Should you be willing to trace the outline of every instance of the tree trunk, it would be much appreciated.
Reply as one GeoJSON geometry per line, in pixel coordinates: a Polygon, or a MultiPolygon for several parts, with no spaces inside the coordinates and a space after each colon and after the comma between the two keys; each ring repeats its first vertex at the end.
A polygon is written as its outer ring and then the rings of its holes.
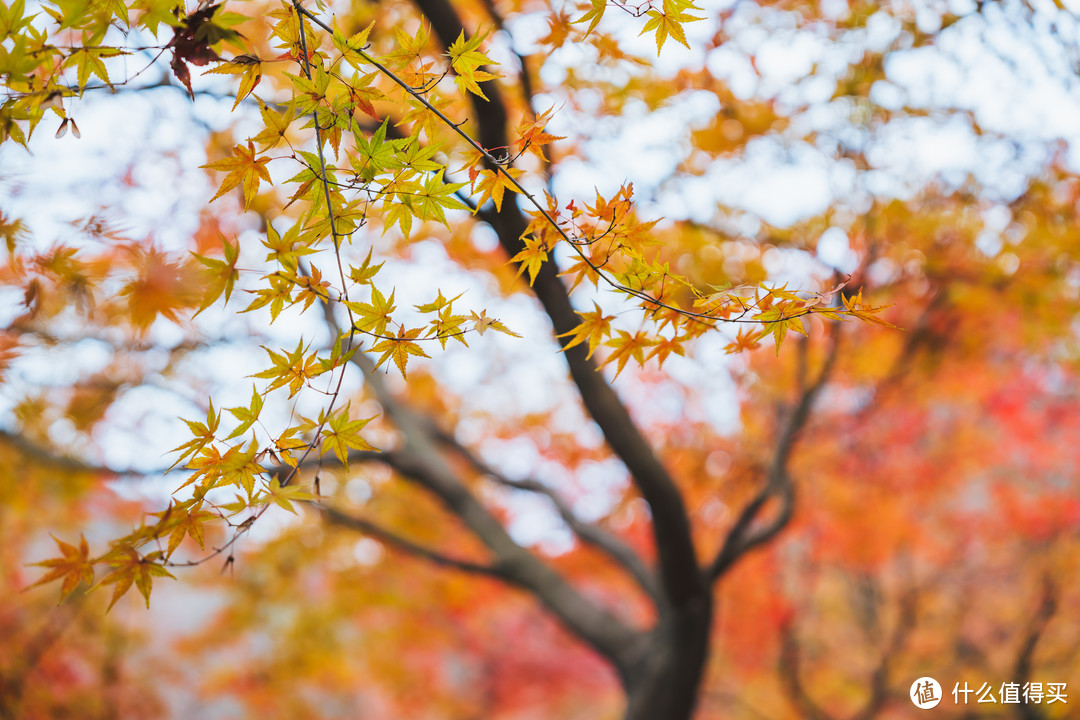
{"type": "Polygon", "coordinates": [[[690,720],[693,716],[701,683],[708,657],[712,616],[712,596],[707,590],[679,608],[667,609],[653,632],[649,642],[627,678],[626,684],[628,703],[624,720],[690,720]]]}

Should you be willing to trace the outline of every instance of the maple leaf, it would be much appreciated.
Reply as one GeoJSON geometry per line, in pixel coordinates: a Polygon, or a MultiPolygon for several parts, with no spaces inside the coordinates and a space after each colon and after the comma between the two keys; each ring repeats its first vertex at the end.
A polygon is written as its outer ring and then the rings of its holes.
{"type": "Polygon", "coordinates": [[[418,216],[421,220],[433,219],[450,229],[444,213],[444,208],[468,211],[468,207],[452,195],[467,184],[465,183],[444,183],[442,179],[444,168],[439,168],[436,172],[430,175],[425,182],[422,190],[416,193],[416,198],[419,203],[418,216]]]}
{"type": "Polygon", "coordinates": [[[533,235],[524,238],[525,248],[510,259],[509,263],[518,263],[518,270],[517,275],[519,276],[527,269],[531,287],[542,265],[548,258],[546,243],[543,238],[533,235]]]}
{"type": "Polygon", "coordinates": [[[400,167],[400,163],[397,159],[398,152],[403,146],[405,142],[398,140],[386,140],[389,121],[387,117],[369,138],[358,132],[355,136],[356,144],[356,153],[348,156],[352,170],[364,181],[371,182],[380,174],[400,167]]]}
{"type": "Polygon", "coordinates": [[[332,35],[332,40],[335,47],[341,54],[345,62],[357,69],[368,64],[362,52],[368,42],[368,38],[375,25],[374,20],[362,30],[347,38],[343,34],[335,22],[332,35]]]}
{"type": "Polygon", "coordinates": [[[496,204],[496,210],[500,211],[505,189],[514,192],[519,192],[512,179],[520,175],[524,171],[514,168],[500,168],[496,170],[483,169],[478,172],[479,181],[475,185],[475,191],[483,194],[476,207],[481,207],[490,198],[496,204]]]}
{"type": "Polygon", "coordinates": [[[498,65],[478,49],[481,43],[486,37],[486,33],[479,35],[475,35],[470,39],[466,40],[462,30],[457,40],[451,44],[447,51],[451,61],[451,65],[456,75],[455,81],[461,90],[470,92],[487,100],[478,83],[496,79],[498,75],[478,69],[485,65],[498,65]]]}
{"type": "Polygon", "coordinates": [[[259,453],[258,443],[253,438],[246,448],[241,445],[229,447],[223,455],[216,446],[204,448],[198,457],[189,462],[188,468],[194,471],[182,487],[193,483],[200,477],[204,478],[203,485],[207,490],[232,484],[243,488],[249,498],[253,495],[256,478],[266,472],[256,460],[259,453]]]}
{"type": "Polygon", "coordinates": [[[95,587],[111,584],[115,586],[107,611],[111,609],[115,604],[134,584],[143,596],[148,609],[153,577],[167,577],[175,579],[173,575],[150,555],[143,557],[134,548],[124,547],[110,553],[106,560],[113,569],[95,587]]]}
{"type": "Polygon", "coordinates": [[[9,218],[0,210],[0,240],[3,240],[8,250],[9,254],[13,254],[19,241],[28,236],[28,228],[22,220],[15,218],[9,218]]]}
{"type": "Polygon", "coordinates": [[[280,354],[264,346],[263,348],[269,355],[273,364],[272,368],[255,374],[253,377],[272,380],[267,392],[288,384],[291,398],[297,393],[307,381],[324,372],[315,352],[305,358],[306,350],[301,339],[295,350],[287,354],[280,354]]]}
{"type": "Polygon", "coordinates": [[[754,319],[763,324],[765,328],[765,332],[773,334],[777,354],[779,354],[780,346],[789,328],[804,335],[807,334],[800,316],[803,312],[792,309],[787,305],[777,305],[755,315],[754,319]]]}
{"type": "Polygon", "coordinates": [[[544,128],[550,120],[553,109],[549,109],[537,116],[532,121],[524,120],[517,126],[518,139],[513,142],[512,146],[520,152],[530,149],[542,162],[547,160],[541,146],[566,138],[562,136],[555,136],[544,132],[544,128]]]}
{"type": "Polygon", "coordinates": [[[757,348],[760,344],[759,340],[768,331],[740,328],[734,341],[725,346],[725,353],[730,354],[738,353],[746,350],[752,350],[757,348]]]}
{"type": "Polygon", "coordinates": [[[220,422],[220,414],[216,413],[211,398],[209,402],[209,408],[206,423],[202,423],[191,421],[181,418],[193,435],[192,439],[171,450],[170,452],[180,452],[180,455],[170,468],[170,470],[189,456],[194,455],[200,451],[215,439],[215,435],[220,422]]]}
{"type": "Polygon", "coordinates": [[[440,290],[438,290],[436,299],[432,302],[413,306],[421,313],[428,313],[437,312],[451,305],[463,295],[460,294],[453,298],[449,299],[445,298],[440,290]]]}
{"type": "Polygon", "coordinates": [[[289,128],[295,117],[295,106],[289,104],[281,113],[259,100],[260,110],[263,128],[259,133],[249,139],[249,141],[265,146],[262,150],[267,150],[274,147],[284,139],[289,128]]]}
{"type": "Polygon", "coordinates": [[[587,36],[593,32],[601,20],[605,12],[607,4],[607,0],[590,0],[591,7],[587,13],[577,20],[573,21],[573,24],[583,23],[590,20],[590,24],[585,34],[587,36]]]}
{"type": "Polygon", "coordinates": [[[222,236],[222,244],[224,255],[224,260],[206,257],[193,252],[191,254],[208,269],[205,274],[209,277],[205,285],[203,300],[194,316],[209,308],[223,293],[227,304],[239,273],[236,267],[239,251],[239,242],[231,243],[222,236]]]}
{"type": "Polygon", "coordinates": [[[629,359],[633,358],[639,366],[644,364],[643,350],[656,342],[640,331],[633,334],[623,330],[617,330],[619,337],[608,340],[605,345],[616,348],[601,365],[606,365],[612,362],[617,362],[616,378],[622,372],[629,359]]]}
{"type": "Polygon", "coordinates": [[[25,14],[25,0],[14,0],[9,4],[0,5],[0,37],[16,37],[24,28],[29,26],[34,17],[34,14],[28,15],[25,14]]]}
{"type": "Polygon", "coordinates": [[[175,28],[183,22],[172,13],[177,4],[169,0],[133,0],[130,4],[131,8],[138,13],[136,24],[145,27],[153,35],[157,35],[159,26],[164,24],[175,28]]]}
{"type": "Polygon", "coordinates": [[[350,266],[349,271],[349,278],[354,282],[361,285],[369,284],[385,263],[380,263],[376,265],[371,265],[372,251],[369,249],[368,253],[363,263],[360,267],[350,266]]]}
{"type": "Polygon", "coordinates": [[[612,315],[605,316],[598,304],[594,301],[595,312],[578,313],[582,320],[580,324],[572,330],[561,334],[557,337],[573,336],[563,347],[563,352],[587,340],[589,348],[587,359],[592,357],[595,350],[610,333],[610,324],[616,317],[612,315]]]}
{"type": "Polygon", "coordinates": [[[587,279],[596,288],[599,286],[600,274],[597,268],[597,264],[587,257],[579,257],[576,261],[565,270],[560,273],[560,276],[570,277],[574,278],[570,286],[570,291],[576,289],[583,279],[587,279]]]}
{"type": "Polygon", "coordinates": [[[881,327],[896,329],[896,326],[878,318],[876,314],[881,312],[891,306],[882,306],[874,307],[863,304],[862,299],[862,289],[853,297],[843,296],[843,302],[846,310],[850,315],[858,318],[869,324],[881,327]]]}
{"type": "Polygon", "coordinates": [[[252,391],[252,398],[247,408],[242,407],[228,408],[228,410],[240,423],[226,439],[226,441],[243,435],[256,422],[263,407],[263,399],[256,389],[253,384],[252,391]]]}
{"type": "Polygon", "coordinates": [[[223,181],[217,193],[211,198],[211,202],[242,183],[245,209],[249,208],[257,193],[261,177],[268,182],[272,182],[266,166],[270,158],[258,158],[253,144],[249,139],[247,149],[240,145],[235,146],[233,156],[200,167],[229,173],[223,181]]]}
{"type": "Polygon", "coordinates": [[[82,583],[89,585],[93,582],[94,574],[94,569],[89,557],[89,547],[85,537],[81,536],[78,548],[53,536],[62,554],[60,558],[31,563],[31,565],[50,568],[49,572],[33,584],[27,587],[24,591],[63,578],[61,589],[61,602],[82,583]]]}
{"type": "Polygon", "coordinates": [[[297,463],[296,458],[292,455],[292,451],[308,447],[308,443],[296,436],[304,430],[299,426],[293,426],[282,432],[274,441],[274,446],[283,461],[287,464],[294,467],[297,463]]]}
{"type": "Polygon", "coordinates": [[[340,462],[347,468],[348,464],[348,452],[350,448],[361,450],[376,450],[376,448],[368,443],[359,435],[359,431],[369,423],[375,416],[360,420],[349,420],[349,404],[330,416],[326,421],[321,432],[322,438],[322,444],[321,455],[332,449],[340,462]]]}
{"type": "Polygon", "coordinates": [[[269,483],[264,494],[255,500],[255,504],[264,504],[268,502],[272,502],[291,513],[297,514],[292,502],[312,502],[318,498],[294,484],[282,486],[280,480],[275,477],[269,483]]]}
{"type": "Polygon", "coordinates": [[[242,312],[246,313],[268,305],[270,305],[271,323],[276,319],[286,304],[293,304],[292,291],[293,284],[279,272],[263,277],[269,281],[269,287],[263,287],[250,292],[257,297],[242,312]]]}
{"type": "Polygon", "coordinates": [[[261,80],[261,58],[248,54],[241,54],[208,72],[218,74],[241,74],[241,80],[234,104],[231,109],[235,110],[239,103],[251,93],[261,80]]]}
{"type": "Polygon", "coordinates": [[[701,8],[693,4],[692,0],[663,0],[663,12],[653,9],[648,12],[649,19],[639,35],[651,31],[655,31],[657,50],[659,55],[666,40],[670,36],[685,47],[689,48],[682,25],[682,23],[702,20],[703,18],[687,14],[686,10],[701,10],[701,8]]]}
{"type": "Polygon", "coordinates": [[[377,336],[384,336],[388,326],[392,321],[391,315],[397,307],[394,305],[395,289],[387,299],[376,286],[371,285],[371,303],[346,302],[347,307],[359,317],[355,320],[354,327],[361,332],[369,332],[377,336]]]}
{"type": "Polygon", "coordinates": [[[293,300],[293,304],[303,302],[302,312],[306,311],[316,300],[329,301],[329,295],[330,281],[324,280],[320,268],[312,266],[309,273],[296,275],[289,273],[280,273],[284,278],[296,287],[296,296],[293,300]]]}
{"type": "Polygon", "coordinates": [[[407,379],[406,366],[410,355],[424,357],[429,357],[419,345],[413,341],[420,335],[422,328],[415,328],[407,330],[403,327],[399,327],[397,337],[384,339],[372,347],[370,351],[382,353],[376,364],[376,368],[380,367],[387,359],[392,358],[402,375],[403,379],[407,379]]]}
{"type": "Polygon", "coordinates": [[[280,235],[271,223],[267,223],[267,238],[262,244],[270,251],[264,258],[268,261],[275,261],[288,271],[294,273],[298,270],[298,263],[300,258],[306,255],[316,253],[316,249],[303,245],[300,240],[301,224],[297,223],[291,226],[284,235],[280,235]]]}
{"type": "Polygon", "coordinates": [[[90,47],[84,47],[76,49],[65,62],[65,66],[75,65],[77,72],[77,81],[80,97],[86,86],[91,75],[95,75],[108,85],[112,86],[107,70],[102,58],[116,57],[129,54],[115,48],[98,47],[94,41],[89,41],[90,47]]]}
{"type": "Polygon", "coordinates": [[[196,299],[191,266],[170,261],[165,253],[155,248],[134,247],[131,251],[131,263],[137,274],[121,288],[119,295],[126,297],[131,322],[140,332],[145,330],[156,320],[159,315],[173,322],[179,322],[178,311],[192,305],[196,299]]]}
{"type": "Polygon", "coordinates": [[[195,501],[195,508],[190,508],[179,506],[169,506],[179,508],[175,513],[177,518],[175,527],[170,534],[165,557],[170,558],[186,537],[194,539],[201,549],[205,549],[205,535],[203,527],[206,522],[217,519],[218,515],[198,508],[202,501],[195,501]]]}
{"type": "Polygon", "coordinates": [[[445,350],[447,339],[454,338],[467,347],[469,346],[465,338],[465,330],[463,326],[467,318],[462,315],[454,315],[449,304],[439,311],[438,317],[429,324],[429,337],[433,336],[439,339],[441,347],[445,350]]]}
{"type": "Polygon", "coordinates": [[[170,65],[175,75],[188,90],[190,98],[194,100],[188,63],[198,66],[204,66],[213,61],[221,60],[220,56],[210,46],[226,37],[236,37],[236,33],[213,24],[213,18],[222,5],[216,4],[202,7],[182,20],[174,29],[174,35],[166,47],[173,49],[173,56],[170,65]]]}
{"type": "Polygon", "coordinates": [[[481,337],[488,328],[504,334],[520,338],[522,336],[510,330],[507,326],[497,319],[488,317],[484,309],[478,315],[475,311],[471,313],[471,319],[474,328],[481,337]]]}
{"type": "Polygon", "coordinates": [[[662,337],[655,341],[655,345],[646,357],[646,361],[656,358],[659,367],[663,367],[665,360],[673,353],[677,355],[685,357],[684,343],[688,339],[686,335],[676,335],[670,338],[662,337]]]}

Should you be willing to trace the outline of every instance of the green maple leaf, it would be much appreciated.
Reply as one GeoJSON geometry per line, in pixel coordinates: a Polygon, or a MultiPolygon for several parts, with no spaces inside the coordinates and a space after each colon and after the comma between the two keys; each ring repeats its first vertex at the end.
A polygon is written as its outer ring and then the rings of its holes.
{"type": "Polygon", "coordinates": [[[228,440],[238,437],[245,433],[257,420],[263,406],[263,399],[253,385],[252,397],[248,408],[241,407],[231,408],[227,409],[236,419],[240,421],[240,425],[225,439],[228,440]]]}
{"type": "Polygon", "coordinates": [[[437,172],[428,177],[421,192],[417,193],[417,198],[419,205],[419,215],[421,219],[434,219],[450,229],[445,216],[444,208],[468,211],[468,207],[453,196],[455,192],[466,185],[466,183],[444,183],[442,179],[444,169],[440,168],[437,172]]]}

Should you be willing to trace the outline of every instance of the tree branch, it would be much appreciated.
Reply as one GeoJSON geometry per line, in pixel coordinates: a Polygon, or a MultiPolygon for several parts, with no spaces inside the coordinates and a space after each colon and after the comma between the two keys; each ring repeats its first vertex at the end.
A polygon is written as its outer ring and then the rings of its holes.
{"type": "MultiPolygon", "coordinates": [[[[1033,674],[1034,654],[1047,626],[1057,612],[1057,588],[1050,576],[1043,577],[1041,598],[1038,609],[1029,624],[1018,652],[1013,674],[1014,680],[1022,685],[1030,680],[1033,674]]],[[[1037,705],[1025,703],[1017,706],[1018,717],[1022,720],[1043,720],[1046,716],[1037,705]]]]}
{"type": "Polygon", "coordinates": [[[336,508],[324,505],[315,505],[326,520],[332,524],[359,532],[377,539],[398,550],[439,566],[468,573],[492,576],[505,581],[511,580],[496,567],[454,558],[415,543],[399,535],[368,520],[348,514],[336,508]]]}
{"type": "MultiPolygon", "coordinates": [[[[912,589],[901,595],[897,621],[887,645],[883,650],[870,682],[870,696],[860,709],[852,716],[852,720],[869,720],[881,711],[889,697],[889,672],[916,620],[917,594],[912,589]]],[[[800,675],[800,652],[794,622],[790,622],[782,629],[780,664],[779,668],[782,682],[789,699],[801,715],[808,720],[833,720],[832,716],[814,701],[802,683],[800,675]]]]}
{"type": "Polygon", "coordinates": [[[838,354],[840,330],[835,324],[830,335],[830,344],[824,364],[816,379],[811,385],[804,387],[782,430],[768,474],[767,483],[743,510],[740,514],[709,569],[709,578],[714,581],[730,568],[745,553],[775,537],[789,522],[794,509],[795,489],[788,472],[788,464],[800,432],[808,420],[815,400],[832,372],[838,354]],[[762,526],[754,527],[754,522],[768,501],[776,497],[781,505],[775,517],[762,526]]]}
{"type": "Polygon", "coordinates": [[[882,654],[871,678],[871,694],[860,711],[853,716],[853,720],[869,720],[881,711],[888,699],[889,683],[889,673],[893,663],[899,654],[907,637],[916,623],[917,615],[917,593],[912,589],[901,595],[898,620],[888,643],[882,654]]]}
{"type": "Polygon", "coordinates": [[[437,439],[448,446],[467,461],[475,471],[507,487],[544,495],[551,501],[560,517],[570,530],[584,542],[602,551],[630,574],[644,591],[655,601],[661,599],[656,577],[638,554],[618,537],[591,523],[586,522],[579,518],[563,497],[554,489],[534,479],[515,480],[506,477],[492,468],[475,453],[460,443],[450,433],[438,432],[437,439]]]}
{"type": "Polygon", "coordinates": [[[36,462],[64,471],[125,477],[145,476],[163,473],[165,471],[142,471],[131,469],[123,469],[87,463],[79,459],[60,454],[47,446],[40,444],[20,435],[0,430],[0,444],[6,444],[36,462]]]}
{"type": "Polygon", "coordinates": [[[781,630],[780,669],[781,680],[788,698],[804,720],[833,720],[832,716],[819,706],[807,692],[802,683],[800,675],[800,651],[795,631],[794,623],[789,623],[781,630]]]}

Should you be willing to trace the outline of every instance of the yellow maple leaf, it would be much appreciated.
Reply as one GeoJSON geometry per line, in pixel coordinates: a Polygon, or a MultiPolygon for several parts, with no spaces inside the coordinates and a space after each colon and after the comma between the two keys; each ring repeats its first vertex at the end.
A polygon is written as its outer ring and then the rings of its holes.
{"type": "Polygon", "coordinates": [[[229,173],[223,181],[217,193],[212,197],[210,203],[242,183],[244,199],[244,209],[248,208],[254,200],[258,190],[260,179],[272,182],[266,166],[270,158],[258,158],[253,144],[249,139],[247,149],[240,145],[235,146],[233,156],[200,167],[215,170],[229,173]]]}
{"type": "Polygon", "coordinates": [[[476,207],[481,207],[490,198],[495,203],[497,211],[501,211],[501,205],[504,195],[504,191],[508,189],[513,192],[519,191],[512,180],[523,172],[514,168],[500,168],[495,171],[485,169],[478,172],[479,179],[474,190],[483,194],[476,207]]]}
{"type": "Polygon", "coordinates": [[[403,379],[407,379],[406,366],[410,355],[429,357],[418,344],[412,341],[420,335],[422,328],[417,328],[406,330],[400,327],[396,338],[387,338],[376,344],[371,348],[372,352],[380,352],[382,353],[375,366],[380,367],[388,358],[392,358],[402,375],[403,379]]]}
{"type": "Polygon", "coordinates": [[[241,74],[241,81],[232,110],[235,110],[239,103],[251,93],[261,80],[261,58],[248,54],[242,54],[208,71],[217,74],[241,74]]]}

